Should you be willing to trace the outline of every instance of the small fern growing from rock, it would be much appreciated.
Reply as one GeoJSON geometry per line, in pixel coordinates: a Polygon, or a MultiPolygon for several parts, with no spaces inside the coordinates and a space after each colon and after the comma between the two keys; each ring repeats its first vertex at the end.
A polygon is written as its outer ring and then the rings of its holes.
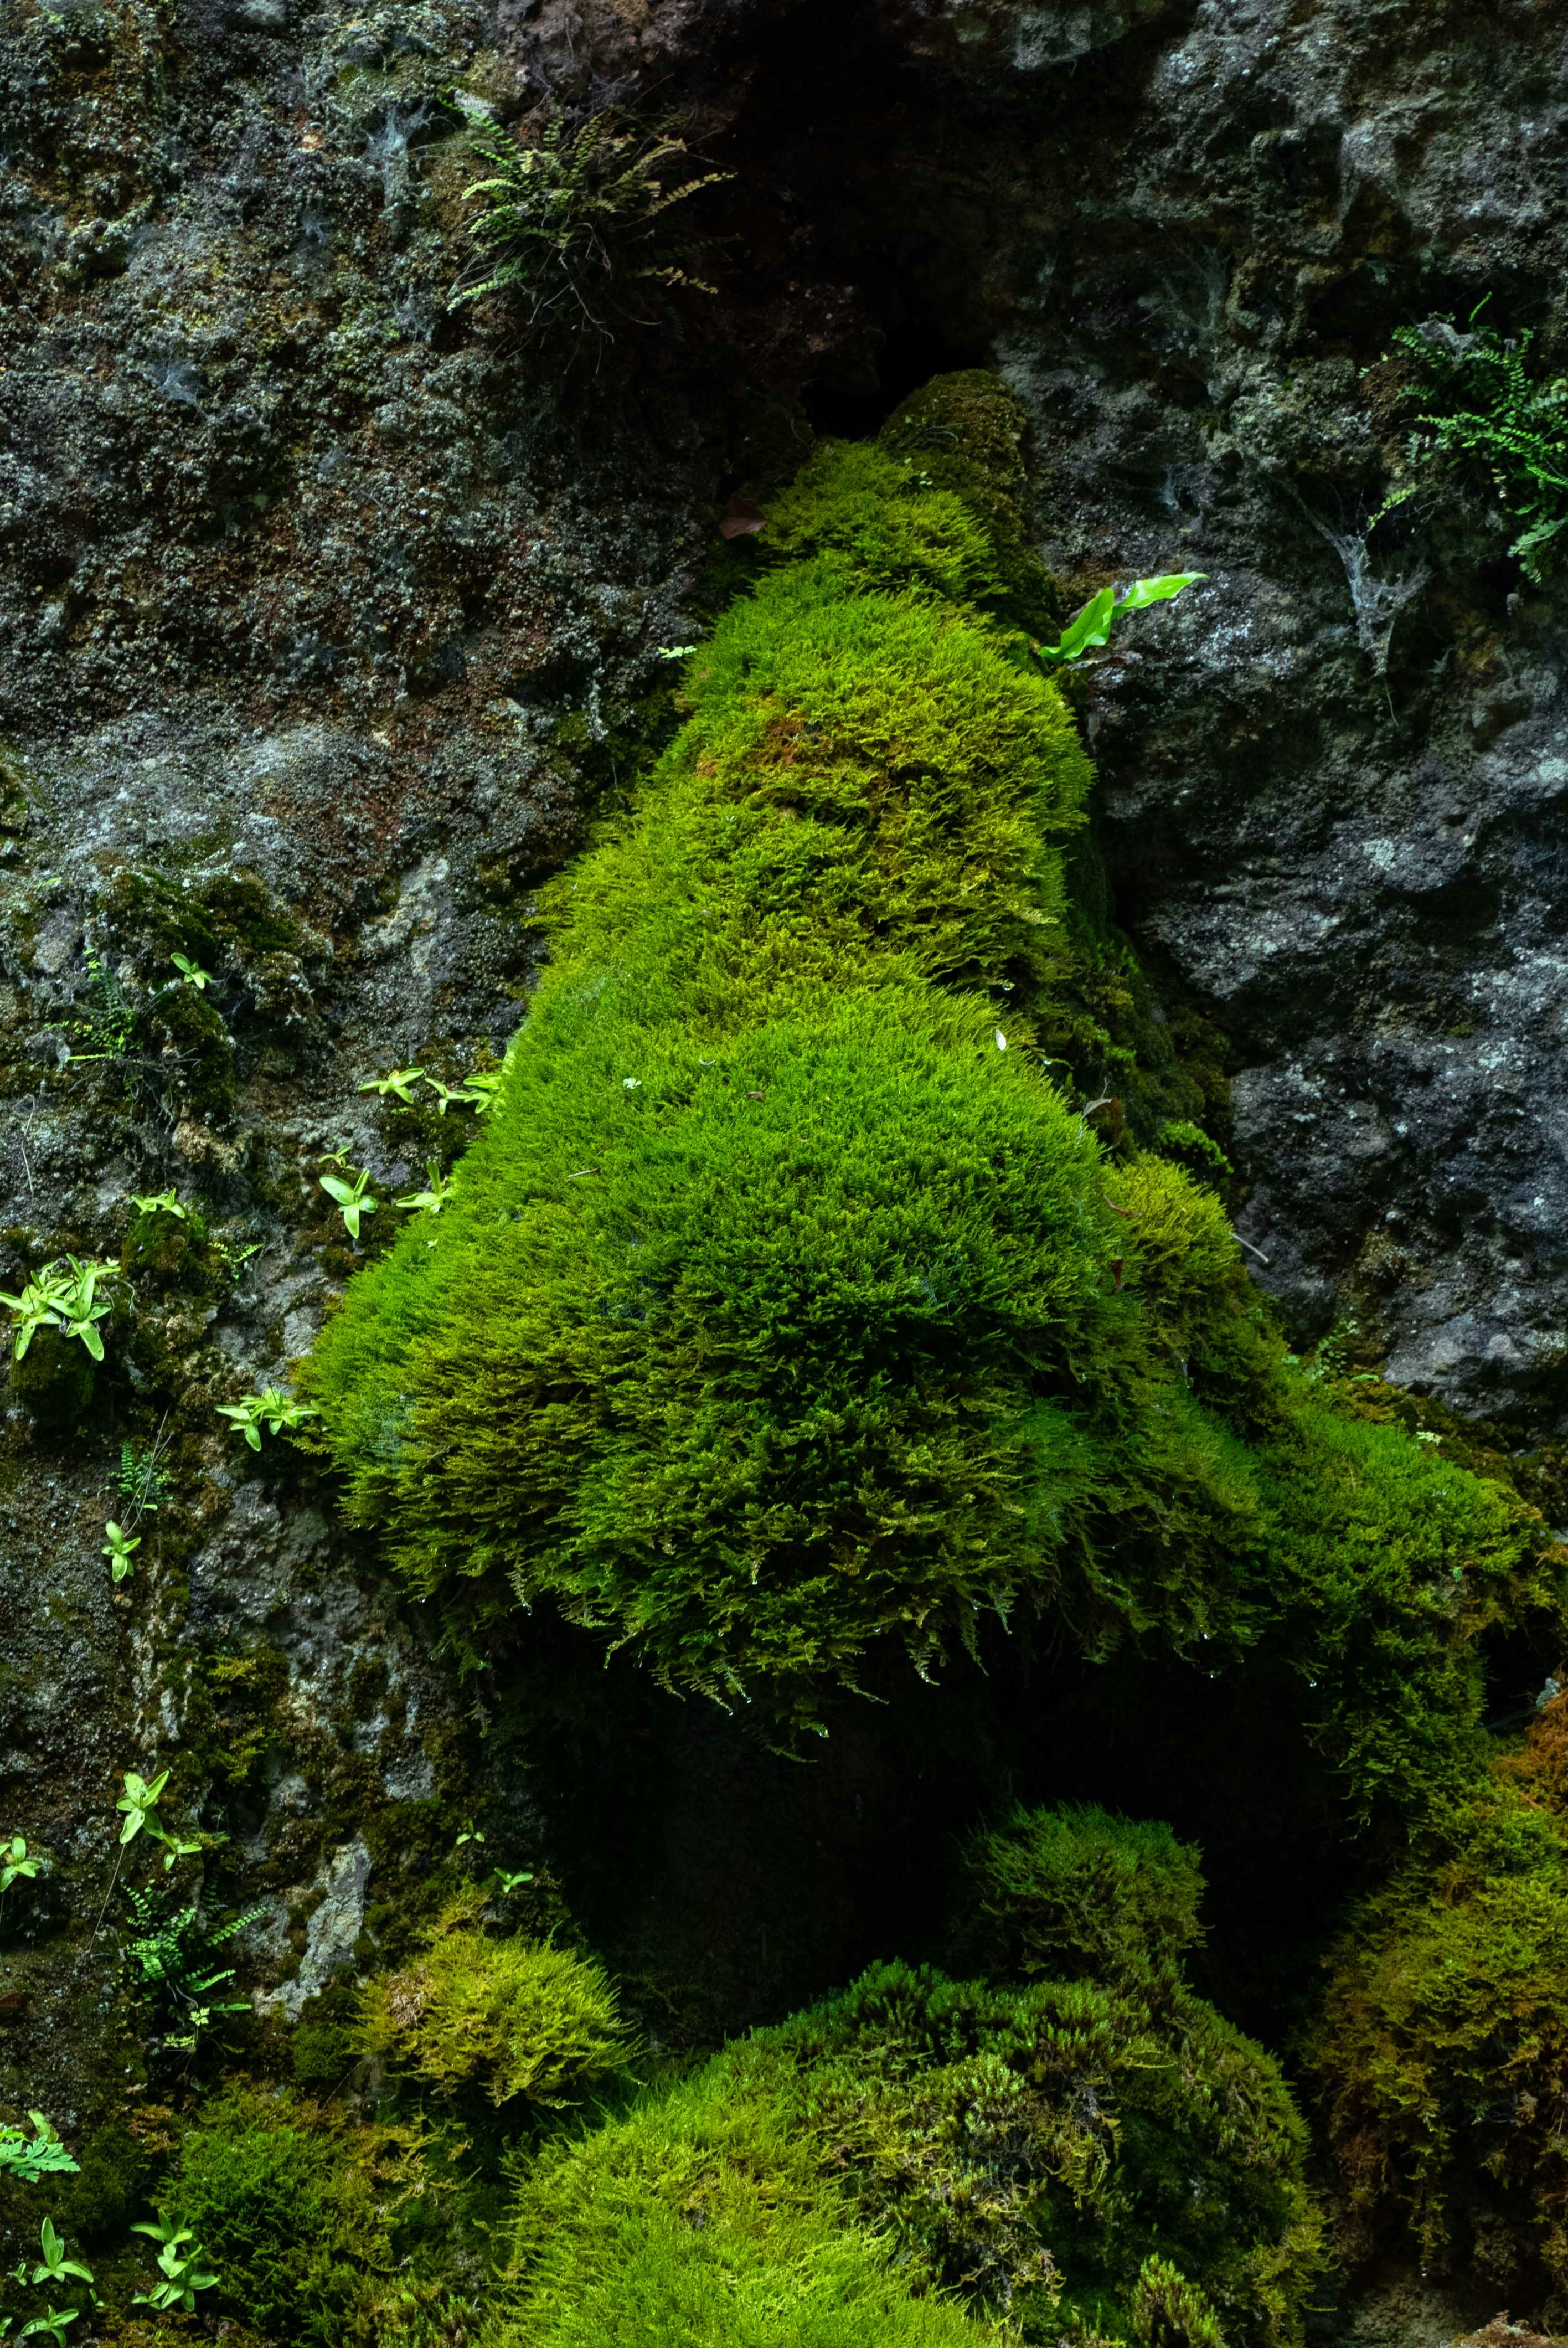
{"type": "Polygon", "coordinates": [[[478,256],[476,269],[453,291],[453,306],[502,293],[518,296],[533,326],[542,325],[561,311],[567,323],[607,334],[612,315],[631,316],[641,290],[652,285],[714,290],[692,272],[690,251],[671,241],[669,215],[698,191],[730,176],[720,172],[690,172],[688,151],[680,139],[647,134],[607,111],[573,129],[557,118],[532,145],[497,131],[476,130],[467,142],[491,172],[465,190],[466,200],[484,203],[469,225],[478,256]]]}
{"type": "Polygon", "coordinates": [[[1435,459],[1447,458],[1486,471],[1500,502],[1520,528],[1509,550],[1531,581],[1541,585],[1558,558],[1558,541],[1568,525],[1568,377],[1542,378],[1529,363],[1533,335],[1527,330],[1511,340],[1474,324],[1480,310],[1471,314],[1469,333],[1460,333],[1450,319],[1397,330],[1393,340],[1421,367],[1426,401],[1409,448],[1416,466],[1429,472],[1435,459]]]}

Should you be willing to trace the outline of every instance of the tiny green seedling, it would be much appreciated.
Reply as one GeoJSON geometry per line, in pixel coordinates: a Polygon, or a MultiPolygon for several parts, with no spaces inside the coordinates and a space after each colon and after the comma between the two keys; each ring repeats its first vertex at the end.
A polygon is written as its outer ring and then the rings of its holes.
{"type": "Polygon", "coordinates": [[[173,953],[170,959],[185,984],[203,993],[211,981],[211,974],[188,957],[179,953],[173,953]]]}
{"type": "Polygon", "coordinates": [[[71,2277],[91,2285],[95,2280],[93,2271],[81,2263],[65,2257],[65,2244],[50,2219],[46,2217],[39,2230],[42,2257],[28,2275],[24,2263],[13,2271],[16,2280],[36,2287],[46,2282],[60,2284],[71,2277]]]}
{"type": "Polygon", "coordinates": [[[163,1866],[165,1872],[169,1872],[180,1859],[200,1856],[208,1845],[202,1838],[190,1839],[175,1834],[165,1833],[161,1838],[165,1845],[163,1866]]]}
{"type": "Polygon", "coordinates": [[[394,1097],[406,1105],[415,1106],[412,1086],[415,1081],[425,1076],[425,1071],[421,1066],[406,1068],[395,1068],[384,1076],[372,1078],[359,1085],[357,1088],[361,1093],[374,1093],[383,1097],[394,1097]]]}
{"type": "Polygon", "coordinates": [[[493,1879],[497,1890],[504,1895],[510,1895],[524,1886],[536,1880],[534,1872],[528,1870],[512,1872],[497,1865],[493,1872],[493,1879]]]}
{"type": "Polygon", "coordinates": [[[101,1552],[109,1561],[112,1582],[117,1586],[134,1571],[133,1553],[140,1545],[141,1536],[130,1536],[112,1519],[105,1524],[106,1540],[101,1552]]]}
{"type": "Polygon", "coordinates": [[[36,2183],[44,2175],[76,2173],[79,2166],[67,2151],[56,2129],[41,2111],[32,2110],[28,2116],[35,2132],[30,2138],[21,2127],[0,2123],[0,2176],[10,2176],[24,2183],[36,2183]]]}
{"type": "Polygon", "coordinates": [[[1175,596],[1209,575],[1201,573],[1168,574],[1135,581],[1123,596],[1118,597],[1112,586],[1103,589],[1081,611],[1054,646],[1030,643],[1036,659],[1048,664],[1075,661],[1089,650],[1107,644],[1115,622],[1127,613],[1175,596]]]}
{"type": "Polygon", "coordinates": [[[319,1184],[336,1203],[351,1240],[359,1240],[361,1217],[376,1212],[378,1201],[367,1192],[370,1178],[367,1169],[355,1171],[348,1166],[340,1152],[335,1161],[343,1166],[345,1175],[354,1174],[352,1183],[340,1176],[322,1175],[319,1184]]]}
{"type": "Polygon", "coordinates": [[[682,659],[688,656],[697,649],[694,644],[681,645],[655,648],[654,656],[662,660],[673,660],[682,659]]]}
{"type": "Polygon", "coordinates": [[[26,1838],[21,1834],[13,1834],[7,1840],[0,1841],[0,1899],[9,1890],[13,1882],[18,1879],[36,1879],[39,1873],[41,1862],[30,1855],[26,1838]]]}
{"type": "Polygon", "coordinates": [[[259,1452],[261,1448],[261,1430],[263,1424],[273,1436],[319,1415],[315,1407],[299,1401],[274,1385],[247,1395],[235,1405],[218,1406],[219,1413],[232,1420],[232,1432],[242,1434],[249,1447],[259,1452]]]}
{"type": "Polygon", "coordinates": [[[59,2311],[51,2306],[45,2314],[34,2318],[21,2328],[16,2336],[18,2343],[31,2336],[47,2334],[56,2344],[56,2348],[66,2348],[66,2328],[77,2320],[80,2311],[77,2309],[59,2311]]]}
{"type": "Polygon", "coordinates": [[[454,1848],[458,1849],[470,1842],[484,1844],[486,1838],[484,1832],[477,1828],[473,1820],[470,1818],[465,1821],[463,1830],[457,1835],[454,1848]]]}
{"type": "Polygon", "coordinates": [[[161,1193],[148,1195],[129,1194],[128,1202],[141,1214],[163,1213],[179,1220],[188,1220],[188,1210],[179,1201],[174,1189],[170,1189],[161,1193]]]}
{"type": "Polygon", "coordinates": [[[477,1115],[484,1116],[494,1107],[506,1075],[504,1069],[474,1072],[465,1079],[463,1094],[474,1107],[477,1115]]]}
{"type": "Polygon", "coordinates": [[[180,2308],[187,2312],[194,2311],[196,2291],[216,2287],[218,2275],[198,2271],[205,2256],[191,2229],[177,2226],[169,2217],[162,2216],[158,2221],[135,2224],[130,2230],[148,2236],[159,2245],[158,2263],[164,2279],[149,2294],[135,2294],[132,2304],[145,2304],[159,2312],[180,2308]]]}
{"type": "Polygon", "coordinates": [[[425,1080],[436,1095],[437,1113],[444,1117],[449,1106],[470,1107],[474,1105],[472,1097],[465,1087],[449,1087],[436,1078],[427,1075],[425,1080]]]}
{"type": "Polygon", "coordinates": [[[422,1191],[399,1198],[395,1202],[398,1209],[406,1211],[425,1210],[438,1215],[452,1188],[451,1177],[441,1174],[437,1159],[430,1159],[427,1162],[428,1188],[422,1191]]]}
{"type": "Polygon", "coordinates": [[[166,1841],[169,1838],[158,1815],[156,1806],[168,1781],[169,1772],[166,1769],[149,1784],[136,1772],[126,1772],[123,1780],[124,1790],[116,1806],[118,1810],[125,1814],[119,1838],[121,1847],[127,1846],[145,1828],[158,1840],[166,1841]]]}

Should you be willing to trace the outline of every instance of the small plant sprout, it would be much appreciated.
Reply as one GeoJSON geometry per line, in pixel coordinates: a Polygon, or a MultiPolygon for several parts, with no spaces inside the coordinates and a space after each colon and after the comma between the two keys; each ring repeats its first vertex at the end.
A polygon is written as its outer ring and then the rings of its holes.
{"type": "Polygon", "coordinates": [[[465,1087],[449,1087],[436,1078],[426,1075],[425,1081],[436,1097],[436,1104],[438,1115],[445,1116],[449,1106],[470,1107],[474,1105],[471,1096],[465,1087]]]}
{"type": "Polygon", "coordinates": [[[504,1079],[505,1069],[474,1072],[466,1078],[463,1093],[480,1116],[487,1114],[494,1107],[504,1079]]]}
{"type": "Polygon", "coordinates": [[[0,1900],[16,1879],[35,1879],[39,1875],[41,1861],[29,1856],[28,1846],[25,1838],[17,1832],[0,1843],[0,1900]]]}
{"type": "Polygon", "coordinates": [[[456,1837],[454,1848],[460,1849],[468,1843],[483,1844],[486,1840],[485,1833],[477,1827],[470,1818],[465,1821],[463,1829],[456,1837]]]}
{"type": "Polygon", "coordinates": [[[96,1362],[104,1358],[104,1346],[97,1323],[108,1315],[109,1305],[96,1299],[99,1282],[115,1275],[118,1267],[111,1262],[81,1261],[71,1255],[66,1259],[70,1272],[63,1290],[59,1324],[67,1336],[77,1338],[96,1362]]]}
{"type": "Polygon", "coordinates": [[[184,984],[203,993],[210,982],[211,974],[193,961],[179,953],[173,953],[170,958],[184,984]]]}
{"type": "Polygon", "coordinates": [[[134,1772],[126,1772],[123,1780],[124,1790],[115,1807],[124,1815],[119,1838],[122,1849],[132,1841],[145,1828],[160,1842],[168,1839],[166,1831],[158,1815],[156,1806],[168,1782],[169,1772],[166,1769],[149,1783],[134,1772]]]}
{"type": "Polygon", "coordinates": [[[184,1858],[200,1856],[208,1845],[203,1838],[185,1838],[177,1834],[165,1834],[162,1838],[165,1844],[163,1865],[165,1872],[170,1871],[179,1860],[184,1858]]]}
{"type": "Polygon", "coordinates": [[[412,1085],[425,1074],[422,1066],[395,1068],[384,1076],[372,1078],[359,1085],[358,1089],[361,1093],[374,1093],[383,1097],[394,1097],[407,1106],[415,1106],[412,1085]]]}
{"type": "Polygon", "coordinates": [[[26,1282],[19,1295],[0,1292],[0,1300],[15,1315],[14,1359],[23,1360],[37,1330],[49,1326],[80,1341],[96,1362],[104,1359],[104,1345],[97,1323],[108,1315],[110,1306],[97,1297],[98,1285],[118,1274],[118,1266],[110,1262],[84,1261],[69,1256],[46,1268],[26,1282]]]}
{"type": "Polygon", "coordinates": [[[399,1198],[395,1202],[398,1209],[406,1211],[425,1210],[438,1215],[452,1188],[451,1178],[441,1173],[437,1159],[431,1159],[426,1161],[429,1188],[422,1191],[399,1198]]]}
{"type": "Polygon", "coordinates": [[[343,1176],[327,1174],[320,1177],[320,1185],[336,1203],[350,1238],[358,1241],[361,1218],[376,1211],[378,1201],[367,1192],[370,1178],[367,1169],[355,1173],[339,1152],[334,1161],[343,1167],[343,1176]],[[343,1177],[354,1175],[352,1183],[343,1177]]]}
{"type": "Polygon", "coordinates": [[[16,2336],[18,2342],[32,2336],[46,2334],[56,2343],[56,2348],[66,2348],[66,2327],[77,2321],[80,2311],[75,2308],[60,2311],[51,2306],[45,2313],[33,2319],[22,2326],[16,2336]]]}
{"type": "Polygon", "coordinates": [[[147,1195],[129,1194],[128,1204],[140,1213],[149,1215],[160,1212],[179,1220],[188,1220],[188,1210],[179,1202],[175,1189],[171,1189],[161,1193],[147,1195]]]}
{"type": "Polygon", "coordinates": [[[271,1386],[245,1396],[238,1404],[218,1406],[219,1413],[232,1420],[232,1432],[242,1434],[249,1447],[260,1453],[262,1425],[274,1436],[318,1415],[315,1406],[298,1401],[276,1386],[271,1386]]]}
{"type": "Polygon", "coordinates": [[[127,1848],[144,1828],[157,1840],[167,1844],[170,1839],[155,1807],[170,1774],[166,1770],[149,1784],[134,1771],[124,1773],[123,1792],[116,1807],[123,1815],[115,1863],[95,1927],[95,1941],[117,1882],[127,1848]]]}
{"type": "Polygon", "coordinates": [[[532,1870],[509,1871],[497,1865],[493,1872],[493,1879],[497,1890],[503,1895],[510,1895],[522,1887],[536,1880],[532,1870]]]}
{"type": "Polygon", "coordinates": [[[195,2309],[195,2292],[217,2286],[218,2275],[199,2271],[206,2255],[196,2240],[192,2230],[176,2225],[171,2218],[162,2214],[158,2221],[135,2224],[130,2230],[147,2235],[159,2245],[158,2262],[163,2280],[148,2294],[136,2294],[132,2302],[162,2312],[179,2308],[190,2312],[195,2309]]]}
{"type": "MultiPolygon", "coordinates": [[[[26,2279],[34,2288],[46,2282],[62,2284],[70,2277],[91,2285],[95,2280],[92,2271],[80,2262],[69,2260],[65,2255],[65,2244],[50,2219],[46,2217],[40,2230],[41,2258],[26,2279]]],[[[17,2281],[24,2280],[24,2268],[19,2266],[15,2271],[17,2281]]]]}
{"type": "Polygon", "coordinates": [[[106,1540],[101,1552],[109,1561],[112,1582],[117,1586],[134,1571],[132,1552],[140,1546],[140,1536],[130,1536],[112,1519],[105,1524],[106,1540]]]}
{"type": "Polygon", "coordinates": [[[654,648],[654,656],[662,660],[674,660],[687,657],[698,648],[694,645],[689,644],[654,648]]]}
{"type": "Polygon", "coordinates": [[[1103,646],[1109,642],[1114,623],[1125,613],[1175,596],[1209,575],[1202,573],[1165,574],[1135,581],[1121,598],[1111,586],[1103,589],[1081,611],[1054,646],[1030,643],[1035,657],[1044,664],[1074,662],[1091,649],[1103,646]]]}
{"type": "Polygon", "coordinates": [[[41,2111],[32,2110],[28,2115],[35,2132],[30,2138],[22,2127],[0,2123],[0,2177],[10,2177],[27,2184],[36,2183],[44,2175],[77,2173],[79,2164],[67,2153],[56,2129],[41,2111]]]}

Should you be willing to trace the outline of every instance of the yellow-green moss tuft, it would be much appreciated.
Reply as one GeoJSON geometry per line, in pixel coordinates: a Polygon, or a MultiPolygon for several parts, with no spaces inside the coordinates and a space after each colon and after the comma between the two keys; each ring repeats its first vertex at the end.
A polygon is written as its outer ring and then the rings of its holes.
{"type": "Polygon", "coordinates": [[[482,1926],[477,1900],[466,1896],[449,1906],[425,1950],[413,1965],[369,1984],[364,1995],[359,2039],[366,2052],[389,2060],[446,2096],[475,2085],[497,2106],[520,2096],[545,2107],[567,2103],[585,2084],[623,2066],[630,2053],[630,2036],[621,2021],[614,1989],[599,1964],[542,1941],[489,1936],[482,1926]]]}

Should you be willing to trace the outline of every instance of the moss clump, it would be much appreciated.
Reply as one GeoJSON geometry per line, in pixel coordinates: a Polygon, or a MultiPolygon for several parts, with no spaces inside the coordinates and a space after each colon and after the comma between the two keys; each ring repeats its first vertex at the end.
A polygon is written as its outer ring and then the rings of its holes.
{"type": "Polygon", "coordinates": [[[1103,1979],[1018,1982],[954,1981],[929,1968],[876,1965],[847,1992],[719,2055],[695,2078],[582,2138],[545,2147],[525,2176],[512,2232],[513,2343],[849,2340],[853,2315],[874,2343],[983,2336],[1005,2318],[1008,2340],[1190,2341],[1196,2348],[1282,2348],[1301,2339],[1304,2300],[1321,2265],[1319,2219],[1302,2179],[1307,2136],[1274,2064],[1186,1989],[1170,1949],[1191,1928],[1196,1863],[1163,1830],[1089,1817],[1057,1820],[1059,1844],[1079,1857],[1054,1868],[1058,1881],[1078,1872],[1090,1844],[1141,1857],[1168,1895],[1146,1903],[1145,1930],[1123,1918],[1106,1953],[1099,1914],[1089,1936],[1105,1960],[1103,1979]],[[1139,1985],[1164,1967],[1163,2013],[1154,2018],[1139,1985]],[[769,2295],[791,2315],[775,2333],[756,2320],[769,2295]],[[967,2307],[971,2323],[955,2325],[952,2300],[967,2307]]]}
{"type": "Polygon", "coordinates": [[[881,446],[916,481],[959,499],[985,530],[990,543],[988,590],[976,600],[1036,635],[1057,635],[1067,615],[1060,586],[1030,543],[1027,527],[1026,419],[1021,408],[997,376],[981,369],[938,377],[906,400],[880,434],[881,446]]]}
{"type": "Polygon", "coordinates": [[[857,2225],[822,2173],[816,2147],[766,2092],[737,2075],[723,2057],[693,2079],[585,2137],[549,2143],[524,2174],[509,2231],[509,2259],[503,2281],[505,2312],[496,2325],[497,2348],[973,2348],[991,2335],[933,2292],[929,2275],[892,2260],[890,2244],[857,2225]]]}
{"type": "Polygon", "coordinates": [[[1216,1196],[1164,1157],[1103,1144],[1054,1082],[1042,1037],[1076,982],[1062,853],[1080,826],[1090,770],[1054,683],[1020,664],[999,564],[1017,483],[1017,417],[1001,389],[964,377],[919,408],[952,461],[917,463],[898,425],[879,445],[822,449],[773,508],[773,552],[691,665],[689,718],[634,813],[543,895],[556,945],[497,1103],[437,1223],[413,1228],[354,1282],[304,1376],[357,1519],[380,1529],[406,1580],[440,1599],[458,1644],[539,1600],[641,1653],[665,1681],[723,1695],[758,1688],[803,1720],[878,1646],[900,1642],[921,1669],[1023,1601],[1049,1612],[1095,1656],[1133,1637],[1222,1662],[1272,1636],[1301,1668],[1305,1703],[1360,1793],[1419,1803],[1421,1770],[1464,1775],[1480,1731],[1479,1631],[1557,1597],[1529,1511],[1422,1455],[1401,1432],[1348,1429],[1270,1337],[1216,1196]]]}
{"type": "Polygon", "coordinates": [[[1180,1842],[1163,1821],[1131,1821],[1094,1807],[1030,1810],[1020,1807],[1004,1825],[974,1836],[966,1853],[967,1916],[959,1935],[964,1953],[992,1974],[1101,1978],[1134,1990],[1177,1980],[1184,1952],[1201,1938],[1198,1912],[1204,1885],[1196,1852],[1180,1842]]]}
{"type": "Polygon", "coordinates": [[[1538,2298],[1544,2281],[1559,2298],[1568,2288],[1568,2149],[1560,2123],[1568,2095],[1568,1696],[1550,1701],[1519,1750],[1501,1758],[1467,1797],[1435,1815],[1408,1863],[1366,1903],[1332,1958],[1329,1989],[1309,2045],[1346,2192],[1348,2249],[1362,2254],[1406,2229],[1432,2272],[1481,2273],[1503,2293],[1538,2298]]]}
{"type": "Polygon", "coordinates": [[[35,1333],[22,1359],[10,1361],[10,1392],[41,1428],[56,1432],[75,1426],[87,1415],[92,1404],[96,1386],[95,1365],[81,1343],[50,1327],[35,1333]]]}
{"type": "Polygon", "coordinates": [[[424,1952],[415,1964],[367,1987],[359,2034],[365,2052],[395,2062],[446,2096],[474,2084],[497,2106],[520,2096],[544,2107],[566,2103],[583,2084],[621,2067],[631,2050],[612,1986],[598,1964],[543,1941],[489,1936],[483,1928],[478,1900],[467,1895],[449,1906],[424,1952]]]}
{"type": "Polygon", "coordinates": [[[1307,2135],[1272,2060],[1188,1991],[1163,2022],[1135,1995],[1098,1981],[1006,1983],[951,1981],[929,1968],[877,1965],[845,1993],[723,2059],[771,2095],[796,2127],[815,2132],[824,2164],[843,2180],[866,2223],[890,2231],[936,2280],[968,2290],[981,2309],[1009,2312],[1028,2340],[1057,2340],[1075,2328],[1123,2340],[1138,2336],[1133,2305],[1148,2260],[1166,2256],[1214,2310],[1231,2348],[1299,2340],[1306,2296],[1321,2265],[1319,2221],[1303,2179],[1307,2135]]]}
{"type": "Polygon", "coordinates": [[[167,2204],[201,2243],[220,2280],[221,2301],[270,2338],[340,2348],[358,2312],[395,2266],[392,2211],[411,2183],[406,2148],[379,2127],[350,2126],[286,2093],[269,2096],[239,2086],[204,2105],[200,2122],[184,2136],[167,2204]]]}

